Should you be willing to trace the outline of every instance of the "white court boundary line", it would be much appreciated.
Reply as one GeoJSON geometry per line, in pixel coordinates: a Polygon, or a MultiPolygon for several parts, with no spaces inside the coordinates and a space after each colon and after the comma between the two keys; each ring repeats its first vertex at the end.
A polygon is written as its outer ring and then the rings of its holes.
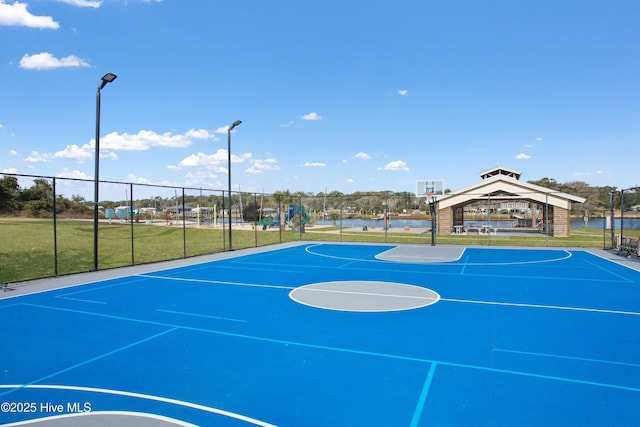
{"type": "Polygon", "coordinates": [[[108,389],[78,386],[52,385],[0,385],[0,388],[14,388],[60,390],[81,391],[86,392],[107,394],[155,401],[187,407],[193,409],[204,411],[243,421],[262,427],[275,427],[275,425],[246,416],[216,408],[175,399],[132,392],[108,389]]]}
{"type": "MultiPolygon", "coordinates": [[[[562,249],[551,249],[543,248],[546,250],[564,252],[567,256],[542,260],[507,262],[497,262],[493,263],[489,262],[477,263],[458,262],[461,258],[447,262],[418,262],[404,261],[404,263],[423,264],[447,266],[480,266],[515,265],[536,264],[561,261],[571,258],[573,255],[570,251],[562,249]]],[[[327,246],[327,244],[314,244],[306,247],[304,251],[311,255],[328,258],[349,261],[356,261],[378,263],[387,263],[392,262],[403,263],[403,261],[385,260],[376,259],[380,254],[375,255],[376,260],[329,255],[311,251],[313,247],[327,246]]],[[[515,249],[493,248],[477,248],[483,250],[515,250],[519,251],[528,250],[541,250],[539,249],[525,249],[519,248],[515,249]]],[[[393,250],[401,246],[395,246],[385,251],[381,252],[382,254],[393,250]]],[[[466,252],[467,248],[462,252],[466,252]]],[[[407,257],[410,259],[414,257],[407,257]]]]}
{"type": "MultiPolygon", "coordinates": [[[[461,303],[490,305],[520,307],[527,308],[552,309],[570,311],[575,311],[599,313],[627,315],[636,316],[640,316],[640,312],[636,312],[619,310],[612,310],[592,308],[546,305],[537,304],[517,303],[494,301],[471,300],[450,298],[443,298],[441,295],[437,302],[441,301],[461,303]]],[[[235,282],[195,279],[178,278],[158,276],[146,274],[141,274],[136,276],[138,276],[156,279],[213,284],[219,284],[237,286],[278,289],[295,290],[299,288],[294,286],[268,285],[235,282]]],[[[375,260],[362,260],[372,262],[384,262],[375,260]]],[[[341,257],[327,256],[332,258],[345,259],[341,257]]],[[[319,256],[323,256],[321,253],[319,256]]]]}
{"type": "Polygon", "coordinates": [[[188,427],[198,427],[197,425],[172,418],[155,414],[142,412],[124,411],[90,411],[92,412],[76,413],[35,418],[2,425],[5,427],[24,426],[34,424],[46,427],[48,422],[58,420],[72,418],[95,416],[124,416],[134,418],[134,417],[148,419],[152,419],[169,423],[177,426],[188,427]]]}
{"type": "Polygon", "coordinates": [[[546,358],[563,359],[572,360],[584,362],[595,363],[600,363],[623,366],[627,366],[636,368],[640,368],[640,364],[631,363],[597,359],[580,357],[546,353],[542,353],[530,351],[516,350],[512,350],[506,349],[496,348],[492,350],[495,352],[515,354],[519,355],[528,356],[542,357],[546,358]]]}
{"type": "Polygon", "coordinates": [[[516,307],[561,310],[572,311],[589,312],[611,314],[615,314],[636,316],[640,316],[640,312],[601,309],[561,306],[546,305],[536,304],[516,303],[489,301],[456,299],[448,298],[441,298],[440,301],[459,303],[477,304],[486,305],[509,306],[516,307]]]}
{"type": "MultiPolygon", "coordinates": [[[[369,296],[380,297],[385,297],[401,299],[408,299],[427,300],[436,302],[441,299],[438,293],[430,289],[402,283],[386,282],[372,282],[375,283],[382,283],[394,285],[411,286],[433,292],[435,296],[431,297],[416,295],[409,295],[393,294],[370,292],[329,289],[313,288],[310,286],[316,286],[318,283],[302,286],[294,289],[292,292],[297,291],[340,294],[369,296]]],[[[343,281],[348,283],[351,281],[343,281]]],[[[328,282],[331,283],[338,283],[336,282],[328,282]]]]}
{"type": "Polygon", "coordinates": [[[188,282],[211,284],[217,284],[237,286],[252,287],[264,288],[283,289],[290,290],[296,288],[293,286],[271,285],[237,282],[222,281],[216,280],[194,279],[176,277],[158,276],[150,274],[140,274],[136,277],[152,278],[153,279],[173,281],[188,282]]]}
{"type": "Polygon", "coordinates": [[[219,320],[235,322],[247,323],[247,320],[238,319],[219,316],[215,316],[196,313],[171,310],[161,309],[159,308],[155,310],[158,312],[188,316],[198,317],[219,320]]]}

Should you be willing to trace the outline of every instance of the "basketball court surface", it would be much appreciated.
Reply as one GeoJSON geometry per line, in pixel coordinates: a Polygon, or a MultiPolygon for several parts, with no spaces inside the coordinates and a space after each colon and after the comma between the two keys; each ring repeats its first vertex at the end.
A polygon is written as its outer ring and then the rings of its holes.
{"type": "Polygon", "coordinates": [[[17,285],[1,293],[2,345],[0,355],[0,424],[12,426],[310,426],[639,426],[640,414],[640,272],[621,258],[612,260],[604,250],[584,250],[372,244],[302,243],[220,254],[183,261],[65,277],[17,285]]]}

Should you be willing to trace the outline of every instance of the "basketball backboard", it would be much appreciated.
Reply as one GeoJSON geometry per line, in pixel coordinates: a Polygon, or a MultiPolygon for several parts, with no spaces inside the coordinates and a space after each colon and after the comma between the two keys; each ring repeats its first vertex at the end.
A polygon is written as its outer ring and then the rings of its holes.
{"type": "Polygon", "coordinates": [[[445,195],[445,189],[444,180],[440,179],[432,179],[428,180],[418,180],[416,183],[416,197],[437,197],[445,195]]]}

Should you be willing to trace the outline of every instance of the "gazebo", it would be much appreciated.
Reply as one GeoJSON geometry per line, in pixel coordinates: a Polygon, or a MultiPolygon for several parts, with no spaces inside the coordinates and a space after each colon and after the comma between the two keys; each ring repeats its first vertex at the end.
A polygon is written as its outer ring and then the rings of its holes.
{"type": "Polygon", "coordinates": [[[508,212],[510,220],[505,224],[510,228],[519,228],[536,229],[557,237],[568,237],[570,226],[569,212],[573,203],[583,203],[586,199],[540,186],[520,181],[521,172],[503,167],[497,167],[480,173],[482,181],[460,190],[440,196],[436,199],[436,208],[438,220],[438,234],[450,234],[465,227],[465,216],[476,219],[479,213],[483,220],[491,219],[491,214],[508,212]]]}

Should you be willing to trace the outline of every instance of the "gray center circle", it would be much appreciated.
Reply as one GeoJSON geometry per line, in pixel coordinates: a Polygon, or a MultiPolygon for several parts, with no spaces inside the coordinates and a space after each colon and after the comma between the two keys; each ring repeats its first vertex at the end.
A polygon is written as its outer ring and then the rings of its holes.
{"type": "Polygon", "coordinates": [[[290,292],[289,297],[293,300],[301,304],[313,307],[340,311],[373,312],[400,311],[419,308],[431,305],[440,300],[440,295],[435,291],[418,286],[391,282],[367,281],[333,281],[331,282],[321,282],[299,287],[290,292]]]}

